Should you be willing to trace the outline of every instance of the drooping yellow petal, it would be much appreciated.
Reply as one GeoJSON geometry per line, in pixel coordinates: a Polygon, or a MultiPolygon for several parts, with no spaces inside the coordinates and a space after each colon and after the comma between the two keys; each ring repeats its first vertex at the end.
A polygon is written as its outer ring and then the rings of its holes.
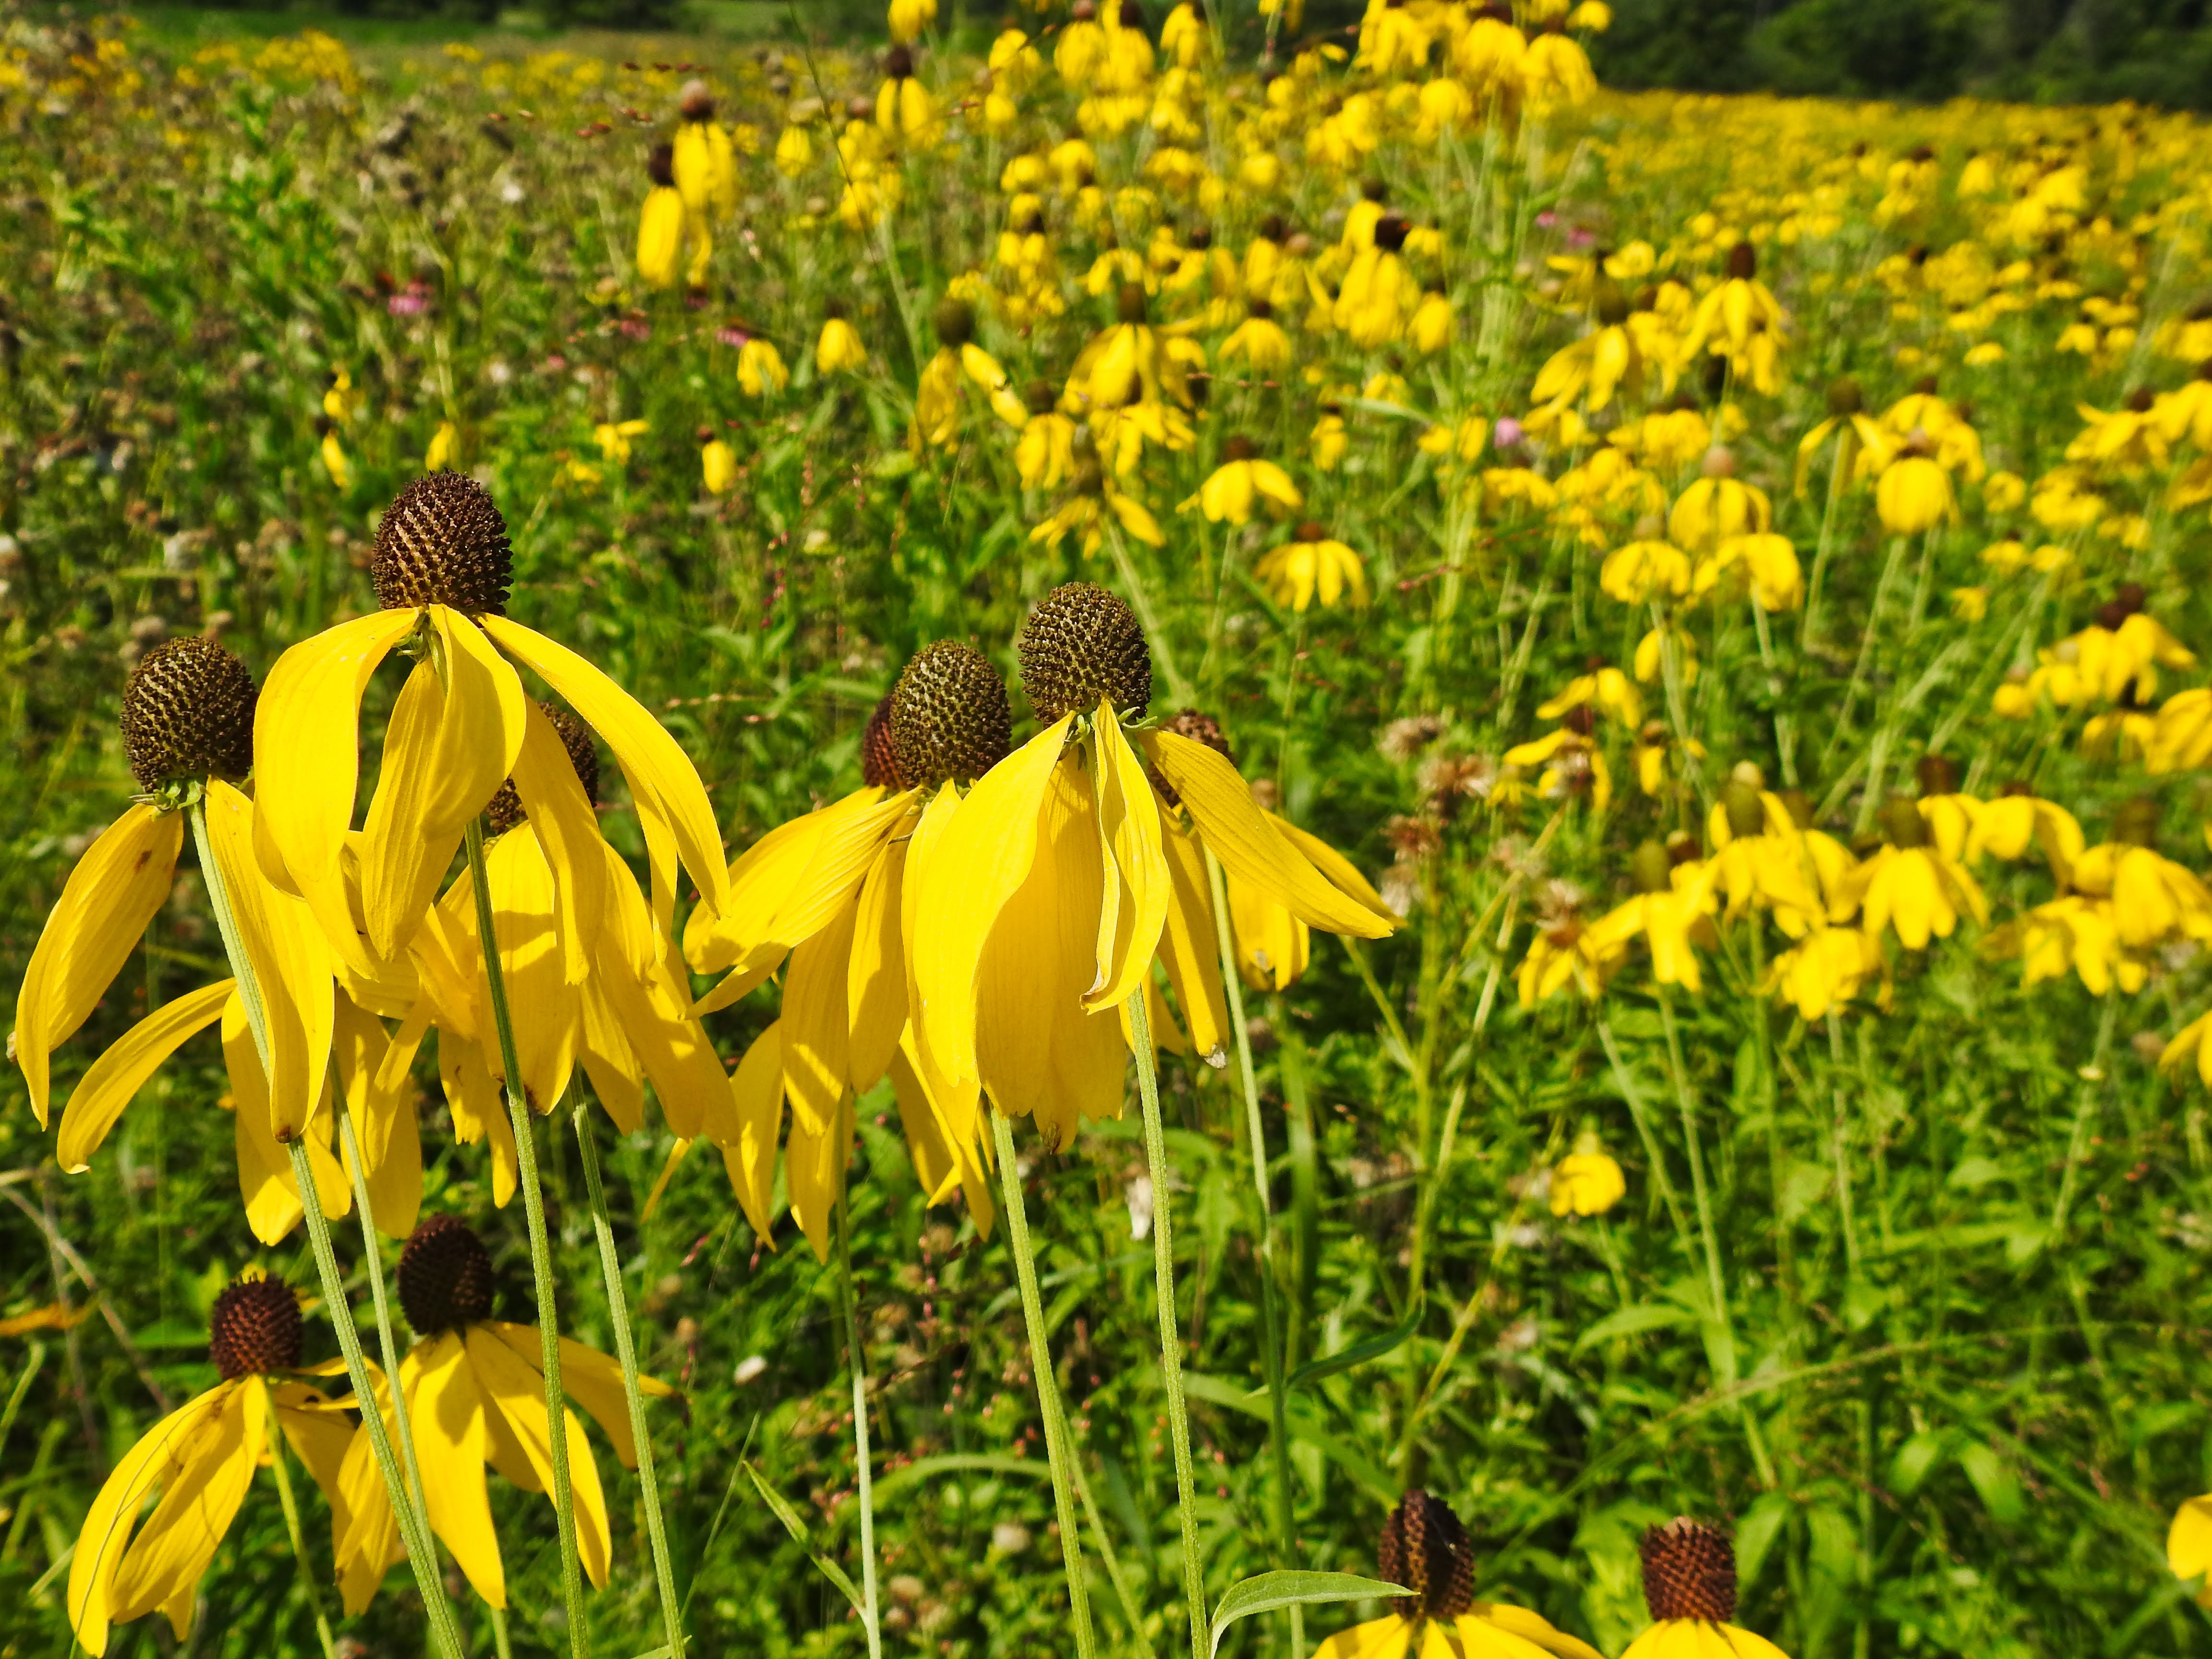
{"type": "Polygon", "coordinates": [[[847,1002],[849,1021],[847,1080],[856,1095],[866,1093],[882,1078],[896,1052],[908,1018],[905,954],[900,928],[908,842],[895,840],[884,846],[868,873],[859,896],[848,963],[847,1002]]]}
{"type": "Polygon", "coordinates": [[[1394,924],[1396,917],[1376,890],[1352,862],[1326,842],[1273,813],[1263,811],[1263,816],[1333,884],[1394,924]]]}
{"type": "Polygon", "coordinates": [[[775,1162],[784,1095],[780,1021],[770,1024],[747,1050],[730,1079],[732,1113],[715,1133],[732,1186],[757,1238],[765,1243],[772,1238],[770,1210],[775,1162]]]}
{"type": "Polygon", "coordinates": [[[830,1229],[843,1167],[849,1158],[853,1138],[851,1102],[842,1101],[827,1122],[817,1130],[802,1122],[794,1113],[786,1149],[786,1179],[791,1210],[820,1261],[826,1264],[830,1255],[830,1229]]]}
{"type": "Polygon", "coordinates": [[[864,809],[845,814],[826,828],[805,872],[777,910],[766,936],[778,944],[793,946],[820,932],[849,901],[875,861],[884,836],[900,825],[913,806],[913,796],[903,793],[882,799],[864,809]]]}
{"type": "Polygon", "coordinates": [[[130,1102],[179,1046],[220,1018],[234,982],[226,980],[165,1004],[126,1032],[88,1068],[64,1107],[55,1154],[64,1171],[75,1174],[84,1170],[130,1102]]]}
{"type": "Polygon", "coordinates": [[[477,1594],[495,1608],[506,1607],[503,1565],[490,1511],[484,1467],[488,1452],[484,1402],[463,1335],[449,1331],[421,1342],[403,1359],[401,1383],[417,1447],[424,1504],[433,1532],[443,1541],[477,1594]]]}
{"type": "Polygon", "coordinates": [[[114,1601],[114,1584],[145,1496],[174,1470],[179,1449],[223,1407],[234,1391],[234,1384],[225,1383],[198,1396],[161,1420],[127,1452],[96,1495],[81,1530],[70,1563],[65,1601],[70,1623],[80,1644],[94,1655],[104,1654],[114,1601]]]}
{"type": "Polygon", "coordinates": [[[481,619],[484,629],[500,646],[538,672],[611,748],[627,779],[641,815],[659,817],[666,825],[684,866],[690,871],[707,908],[720,915],[728,905],[728,875],[716,820],[698,774],[679,744],[637,701],[579,654],[508,618],[488,615],[481,619]]]}
{"type": "MultiPolygon", "coordinates": [[[[520,1086],[529,1108],[539,1115],[551,1111],[564,1093],[575,1055],[581,1013],[576,988],[566,979],[559,933],[556,882],[538,840],[526,823],[500,837],[488,850],[484,869],[520,1079],[507,1079],[496,1042],[483,1047],[494,1076],[520,1086]]],[[[489,1006],[489,986],[481,990],[482,1006],[489,1006]]],[[[475,921],[473,905],[465,920],[475,921]]]]}
{"type": "Polygon", "coordinates": [[[1273,893],[1299,919],[1324,930],[1364,939],[1383,938],[1394,930],[1391,921],[1338,890],[1277,830],[1252,802],[1249,787],[1228,759],[1202,743],[1161,730],[1146,735],[1145,743],[1152,760],[1188,806],[1203,843],[1212,851],[1229,873],[1273,893]]]}
{"type": "Polygon", "coordinates": [[[1028,876],[1037,851],[1039,806],[1059,763],[1072,717],[1064,715],[979,780],[944,830],[921,873],[915,924],[907,931],[915,982],[914,1006],[919,1051],[929,1069],[954,1086],[981,1076],[976,1068],[977,980],[985,943],[1001,911],[1028,876]]]}
{"type": "Polygon", "coordinates": [[[659,938],[632,873],[615,853],[602,843],[606,904],[596,950],[596,981],[621,1031],[653,1084],[669,1128],[684,1139],[700,1135],[709,1113],[720,1109],[727,1085],[726,1074],[704,1030],[691,1012],[688,992],[676,982],[671,964],[659,951],[659,938]]]}
{"type": "Polygon", "coordinates": [[[105,993],[172,887],[185,820],[181,813],[158,813],[148,804],[131,805],[92,843],[67,878],[25,970],[16,1003],[14,1054],[24,1074],[37,1122],[46,1127],[49,1109],[49,1054],[79,1029],[105,993]]]}
{"type": "Polygon", "coordinates": [[[578,1054],[595,1093],[611,1118],[624,1134],[634,1133],[642,1123],[643,1100],[642,1073],[635,1055],[596,977],[580,987],[581,1017],[578,1054]]]}
{"type": "Polygon", "coordinates": [[[554,876],[559,891],[562,969],[567,983],[577,986],[586,979],[605,907],[605,872],[595,812],[556,729],[534,700],[523,699],[523,739],[512,769],[516,793],[554,876]]]}
{"type": "MultiPolygon", "coordinates": [[[[250,1229],[265,1245],[279,1243],[300,1221],[303,1213],[289,1152],[274,1138],[267,1107],[267,1085],[241,1001],[234,991],[222,1011],[221,1037],[233,1106],[234,1147],[241,1194],[250,1229]]],[[[351,1213],[353,1194],[344,1170],[331,1152],[331,1114],[321,1111],[302,1139],[325,1212],[336,1218],[351,1213]]]]}
{"type": "Polygon", "coordinates": [[[1052,872],[1059,908],[1059,942],[1050,1009],[1050,1077],[1035,1121],[1048,1148],[1071,1145],[1078,1121],[1118,1115],[1122,1109],[1127,1054],[1119,1005],[1095,1012],[1086,1008],[1083,996],[1095,964],[1091,948],[1109,862],[1094,823],[1097,809],[1093,781],[1064,767],[1055,777],[1052,872]]]}
{"type": "Polygon", "coordinates": [[[342,996],[336,1006],[335,1048],[346,1105],[362,1153],[364,1179],[377,1228],[388,1237],[404,1239],[412,1233],[420,1206],[422,1173],[419,1127],[410,1068],[428,1024],[428,1004],[422,1004],[403,1022],[397,1039],[388,1037],[380,1021],[342,996]]]}
{"type": "Polygon", "coordinates": [[[204,803],[210,846],[256,980],[264,1020],[270,1084],[269,1108],[270,1129],[280,1143],[306,1133],[324,1088],[331,1042],[335,991],[331,951],[307,905],[270,885],[252,853],[254,805],[225,782],[210,780],[204,803]]]}
{"type": "MultiPolygon", "coordinates": [[[[497,1335],[472,1325],[462,1338],[469,1366],[487,1409],[496,1411],[530,1462],[544,1490],[551,1486],[550,1427],[543,1374],[497,1335]]],[[[562,1413],[579,1556],[594,1586],[605,1586],[611,1552],[606,1506],[591,1449],[574,1411],[564,1409],[562,1413]]]]}
{"type": "Polygon", "coordinates": [[[928,1096],[902,1047],[895,1048],[888,1066],[907,1146],[927,1203],[943,1203],[959,1187],[961,1170],[928,1096]]]}
{"type": "Polygon", "coordinates": [[[1077,1006],[1094,976],[1095,931],[1101,906],[1096,827],[1076,808],[1074,791],[1054,778],[1048,780],[1027,874],[1003,906],[983,944],[975,976],[973,1024],[976,1075],[998,1110],[1013,1117],[1050,1109],[1052,1043],[1061,1005],[1077,1006]],[[1079,817],[1083,853],[1092,877],[1083,903],[1067,908],[1070,933],[1063,939],[1060,863],[1070,852],[1068,824],[1079,817]]]}
{"type": "MultiPolygon", "coordinates": [[[[345,1612],[351,1617],[367,1607],[389,1567],[404,1558],[396,1517],[367,1434],[356,1427],[350,1434],[338,1472],[338,1488],[343,1503],[343,1513],[333,1504],[333,1548],[345,1612]]],[[[367,1363],[376,1408],[383,1413],[388,1431],[396,1436],[388,1384],[373,1359],[367,1363]]]]}
{"type": "Polygon", "coordinates": [[[711,975],[728,969],[751,948],[766,941],[769,922],[806,869],[824,835],[836,818],[871,804],[874,792],[864,790],[769,830],[728,866],[729,904],[723,913],[696,907],[688,917],[682,943],[686,961],[695,972],[711,975]]]}
{"type": "Polygon", "coordinates": [[[1109,853],[1115,870],[1107,876],[1110,884],[1117,875],[1123,896],[1112,939],[1101,931],[1097,981],[1088,989],[1084,1006],[1092,1012],[1117,1006],[1148,976],[1170,902],[1170,879],[1161,841],[1160,817],[1156,797],[1143,767],[1121,732],[1109,702],[1103,700],[1094,726],[1100,766],[1094,793],[1103,852],[1109,853]]]}
{"type": "Polygon", "coordinates": [[[232,1389],[221,1408],[178,1446],[177,1466],[113,1578],[112,1618],[119,1622],[182,1604],[183,1621],[172,1610],[172,1621],[180,1639],[188,1632],[192,1593],[234,1520],[266,1443],[267,1396],[256,1380],[247,1379],[232,1389]]]}
{"type": "MultiPolygon", "coordinates": [[[[582,1343],[563,1336],[559,1340],[563,1390],[571,1402],[596,1421],[608,1436],[623,1468],[635,1468],[637,1460],[620,1365],[616,1360],[582,1343]]],[[[535,1370],[542,1362],[541,1335],[536,1328],[507,1322],[486,1321],[473,1328],[473,1332],[489,1334],[510,1347],[526,1364],[535,1370]]],[[[662,1380],[641,1372],[639,1378],[640,1393],[651,1397],[672,1398],[678,1391],[662,1380]]]]}
{"type": "Polygon", "coordinates": [[[370,676],[391,649],[416,626],[418,612],[404,610],[378,611],[336,626],[289,649],[270,671],[256,704],[254,738],[258,797],[265,805],[264,837],[282,858],[282,869],[267,872],[269,880],[295,890],[311,905],[332,947],[361,973],[371,969],[345,899],[338,857],[352,819],[358,776],[358,718],[362,696],[370,676]]]}
{"type": "Polygon", "coordinates": [[[847,987],[858,900],[854,895],[826,927],[793,949],[785,988],[781,1021],[785,1089],[796,1121],[809,1135],[822,1136],[833,1121],[847,1086],[849,1026],[847,987]]]}
{"type": "Polygon", "coordinates": [[[305,1465],[331,1510],[333,1542],[343,1536],[350,1518],[343,1492],[342,1476],[345,1453],[352,1437],[353,1425],[345,1417],[319,1407],[325,1402],[322,1392],[301,1382],[269,1380],[268,1385],[275,1408],[271,1418],[283,1441],[305,1465]]]}
{"type": "Polygon", "coordinates": [[[1158,947],[1196,1054],[1217,1068],[1226,1064],[1224,1037],[1229,1024],[1221,975],[1218,941],[1201,848],[1171,820],[1163,819],[1163,848],[1171,883],[1171,901],[1158,947]]]}
{"type": "Polygon", "coordinates": [[[450,1032],[441,1030],[439,1046],[441,1073],[457,1141],[465,1146],[489,1139],[493,1166],[493,1195],[495,1206],[503,1208],[512,1198],[519,1175],[512,1126],[497,1084],[486,1064],[482,1049],[450,1032]]]}

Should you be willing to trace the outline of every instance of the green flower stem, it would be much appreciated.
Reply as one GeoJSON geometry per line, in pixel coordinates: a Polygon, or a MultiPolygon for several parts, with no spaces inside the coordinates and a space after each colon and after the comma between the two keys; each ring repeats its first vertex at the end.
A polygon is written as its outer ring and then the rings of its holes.
{"type": "Polygon", "coordinates": [[[837,1255],[838,1295],[851,1376],[862,1574],[862,1605],[860,1612],[870,1659],[881,1659],[882,1650],[872,1498],[872,1478],[865,1360],[857,1313],[857,1295],[853,1276],[850,1235],[849,1190],[842,1178],[834,1216],[837,1255]]]}
{"type": "Polygon", "coordinates": [[[1173,701],[1186,705],[1194,701],[1190,685],[1180,672],[1167,643],[1168,635],[1116,524],[1107,523],[1107,539],[1116,570],[1127,592],[1131,606],[1137,613],[1154,663],[1158,667],[1173,701]]]}
{"type": "Polygon", "coordinates": [[[335,1639],[320,1590],[317,1571],[308,1556],[273,1391],[265,1375],[256,1380],[264,1391],[270,1426],[268,1452],[293,1553],[300,1571],[301,1586],[315,1625],[319,1646],[325,1659],[337,1659],[335,1639]]]}
{"type": "Polygon", "coordinates": [[[1074,1458],[1053,1366],[1011,1120],[987,1103],[984,1109],[992,1123],[1010,1247],[1015,1261],[1033,1375],[1043,1422],[1078,1659],[1097,1659],[1073,1496],[1074,1458]]]}
{"type": "Polygon", "coordinates": [[[465,828],[465,848],[475,903],[480,949],[505,1077],[503,1090],[511,1122],[526,1214],[541,1343],[541,1364],[547,1408],[550,1496],[556,1510],[568,1643],[573,1659],[589,1659],[590,1643],[574,1516],[566,1431],[567,1410],[561,1376],[556,1300],[531,1109],[519,1084],[520,1070],[500,958],[483,848],[483,820],[480,815],[465,828]]]}
{"type": "MultiPolygon", "coordinates": [[[[434,1542],[398,1463],[376,1398],[304,1139],[295,1136],[288,1144],[290,1163],[318,1269],[323,1300],[336,1332],[356,1401],[362,1402],[362,1425],[400,1529],[437,1650],[454,1659],[465,1653],[438,1567],[434,1542]]],[[[208,837],[203,802],[195,799],[186,808],[205,886],[264,1075],[271,1075],[266,1008],[228,896],[226,881],[208,837]]],[[[387,1376],[396,1415],[404,1408],[396,1369],[387,1376]]]]}
{"type": "Polygon", "coordinates": [[[637,1470],[666,1636],[668,1659],[684,1659],[685,1650],[681,1602],[677,1595],[651,1437],[646,1418],[634,1336],[620,1262],[605,1196],[599,1152],[586,1103],[579,1096],[573,1119],[600,1260],[637,1462],[637,1470]]]}
{"type": "MultiPolygon", "coordinates": [[[[1253,1175],[1259,1203],[1260,1256],[1263,1317],[1263,1365],[1270,1401],[1270,1451],[1276,1486],[1274,1512],[1279,1567],[1295,1567],[1296,1543],[1293,1522],[1293,1491],[1288,1448],[1285,1367],[1276,1279],[1277,1267],[1263,1122],[1226,897],[1224,873],[1210,848],[1205,854],[1224,986],[1244,1099],[1253,1175]]],[[[1301,1607],[1292,1603],[1294,1650],[1303,1648],[1301,1607]]],[[[1159,1206],[1156,1177],[1155,1209],[1159,1206]]]]}
{"type": "MultiPolygon", "coordinates": [[[[362,1233],[365,1267],[370,1286],[380,1346],[387,1377],[398,1377],[400,1358],[381,1260],[381,1248],[374,1225],[360,1146],[349,1110],[341,1105],[337,1113],[342,1155],[350,1177],[356,1211],[362,1233]]],[[[422,1509],[423,1484],[410,1415],[395,1395],[394,1420],[397,1425],[398,1448],[411,1501],[428,1530],[427,1511],[422,1509]]]]}
{"type": "MultiPolygon", "coordinates": [[[[1193,1659],[1208,1659],[1208,1617],[1195,1508],[1195,1478],[1191,1456],[1188,1407],[1182,1382],[1176,1310],[1169,1184],[1170,1173],[1159,1105],[1156,1062],[1143,985],[1129,994],[1127,1006],[1136,1061],[1152,1190],[1156,1287],[1162,1366],[1176,1479],[1184,1586],[1193,1659]]],[[[1273,1392],[1279,1413],[1281,1393],[1279,1380],[1273,1392]]]]}

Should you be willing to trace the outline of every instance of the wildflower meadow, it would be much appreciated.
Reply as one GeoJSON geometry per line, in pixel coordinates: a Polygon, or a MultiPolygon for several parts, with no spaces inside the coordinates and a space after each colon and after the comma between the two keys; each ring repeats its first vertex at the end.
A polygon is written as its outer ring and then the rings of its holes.
{"type": "Polygon", "coordinates": [[[1603,88],[1606,1],[896,0],[855,28],[793,3],[760,37],[218,32],[50,9],[0,8],[0,1655],[929,1658],[1835,1659],[2212,1655],[2212,128],[2148,106],[1901,106],[1603,88]]]}

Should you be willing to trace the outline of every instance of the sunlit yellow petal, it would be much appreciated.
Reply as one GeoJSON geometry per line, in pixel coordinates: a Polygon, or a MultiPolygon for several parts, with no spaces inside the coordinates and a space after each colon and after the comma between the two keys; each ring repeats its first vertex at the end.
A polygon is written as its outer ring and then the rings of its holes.
{"type": "Polygon", "coordinates": [[[228,979],[165,1004],[126,1032],[88,1069],[64,1108],[55,1154],[64,1172],[82,1171],[132,1098],[179,1045],[218,1019],[234,989],[228,979]]]}
{"type": "Polygon", "coordinates": [[[1109,706],[1103,702],[1094,725],[1100,769],[1095,796],[1103,848],[1109,850],[1124,896],[1113,937],[1100,933],[1096,978],[1085,997],[1085,1006],[1093,1011],[1117,1006],[1147,977],[1165,922],[1170,898],[1170,880],[1162,843],[1158,802],[1142,765],[1124,737],[1109,706]]]}
{"type": "Polygon", "coordinates": [[[780,1021],[770,1024],[747,1050],[730,1079],[732,1113],[726,1126],[716,1124],[716,1139],[723,1152],[728,1177],[757,1237],[764,1243],[772,1238],[769,1212],[775,1156],[784,1097],[780,1021]]]}
{"type": "Polygon", "coordinates": [[[905,958],[900,925],[908,842],[896,839],[884,846],[871,867],[859,897],[848,968],[847,1005],[848,1012],[848,1082],[856,1095],[866,1093],[881,1079],[895,1054],[908,1018],[905,958]]]}
{"type": "MultiPolygon", "coordinates": [[[[467,1365],[485,1409],[498,1411],[547,1490],[551,1486],[550,1431],[544,1376],[498,1336],[478,1327],[469,1327],[462,1340],[467,1365]]],[[[605,1504],[592,1450],[573,1410],[562,1413],[579,1557],[593,1585],[605,1586],[610,1561],[610,1531],[605,1504]]]]}
{"type": "Polygon", "coordinates": [[[131,806],[91,844],[66,880],[25,970],[17,999],[15,1048],[40,1126],[46,1126],[49,1108],[49,1054],[84,1024],[171,890],[183,829],[182,813],[159,814],[143,803],[131,806]]]}
{"type": "Polygon", "coordinates": [[[221,1408],[177,1446],[177,1465],[166,1481],[161,1498],[140,1529],[113,1580],[112,1618],[121,1622],[185,1601],[187,1625],[191,1595],[234,1518],[266,1442],[266,1394],[251,1379],[232,1389],[221,1408]]]}
{"type": "Polygon", "coordinates": [[[113,1601],[113,1587],[146,1494],[172,1472],[179,1449],[226,1403],[234,1388],[226,1383],[195,1398],[157,1424],[126,1453],[95,1497],[79,1534],[70,1564],[66,1595],[69,1619],[79,1642],[92,1654],[104,1654],[113,1601]]]}
{"type": "Polygon", "coordinates": [[[570,985],[580,984],[586,979],[605,904],[605,872],[595,812],[556,729],[534,700],[523,699],[523,738],[511,771],[517,796],[555,877],[559,893],[563,976],[570,985]]]}

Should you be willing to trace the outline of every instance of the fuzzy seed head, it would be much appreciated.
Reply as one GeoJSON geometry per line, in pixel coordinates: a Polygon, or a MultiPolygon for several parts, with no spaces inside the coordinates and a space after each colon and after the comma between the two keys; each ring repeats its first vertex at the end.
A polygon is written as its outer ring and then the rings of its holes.
{"type": "Polygon", "coordinates": [[[1149,649],[1136,617],[1123,601],[1097,585],[1075,581],[1054,589],[1033,611],[1017,641],[1022,685],[1039,718],[1050,721],[1067,714],[1094,711],[1103,696],[1121,715],[1140,716],[1150,703],[1152,687],[1149,649]]]}
{"type": "MultiPolygon", "coordinates": [[[[589,726],[571,712],[541,700],[539,706],[559,735],[586,796],[593,805],[598,805],[599,760],[593,735],[589,726]]],[[[503,834],[527,817],[511,777],[504,781],[486,808],[487,834],[493,836],[503,834]]]]}
{"type": "Polygon", "coordinates": [[[890,727],[894,696],[887,693],[872,710],[861,741],[861,762],[864,784],[895,792],[909,787],[899,763],[890,727]]]}
{"type": "Polygon", "coordinates": [[[1396,1609],[1402,1617],[1453,1620],[1466,1613],[1474,1599],[1475,1568],[1472,1543],[1462,1522],[1448,1504],[1418,1488],[1407,1492],[1384,1526],[1377,1553],[1381,1577],[1407,1586],[1414,1595],[1395,1600],[1396,1609]]]}
{"type": "Polygon", "coordinates": [[[223,1380],[293,1369],[301,1363],[302,1322],[296,1293],[281,1279],[246,1276],[229,1285],[217,1297],[211,1314],[210,1354],[223,1380]]]}
{"type": "Polygon", "coordinates": [[[915,654],[903,670],[890,697],[890,738],[899,775],[916,786],[935,787],[950,780],[967,783],[983,775],[1011,751],[1012,711],[1003,680],[982,653],[959,641],[938,640],[915,654]]]}
{"type": "Polygon", "coordinates": [[[1723,1624],[1734,1615],[1736,1599],[1736,1575],[1732,1540],[1720,1530],[1680,1516],[1665,1525],[1645,1531],[1639,1545],[1645,1596],[1652,1617],[1657,1620],[1696,1620],[1723,1624]]]}
{"type": "Polygon", "coordinates": [[[404,1247],[397,1273],[399,1298],[408,1322],[419,1335],[428,1335],[489,1318],[493,1308],[494,1270],[489,1254],[474,1231],[457,1218],[435,1214],[423,1220],[404,1247]]]}
{"type": "Polygon", "coordinates": [[[221,645],[203,636],[185,636],[155,646],[142,655],[124,691],[120,726],[127,761],[136,781],[149,792],[174,780],[214,776],[237,781],[250,769],[257,688],[244,662],[221,645]]]}
{"type": "Polygon", "coordinates": [[[441,603],[471,617],[503,611],[514,564],[506,525],[489,492],[468,475],[445,471],[420,477],[401,489],[380,521],[371,560],[371,577],[381,605],[392,610],[441,603]]]}

